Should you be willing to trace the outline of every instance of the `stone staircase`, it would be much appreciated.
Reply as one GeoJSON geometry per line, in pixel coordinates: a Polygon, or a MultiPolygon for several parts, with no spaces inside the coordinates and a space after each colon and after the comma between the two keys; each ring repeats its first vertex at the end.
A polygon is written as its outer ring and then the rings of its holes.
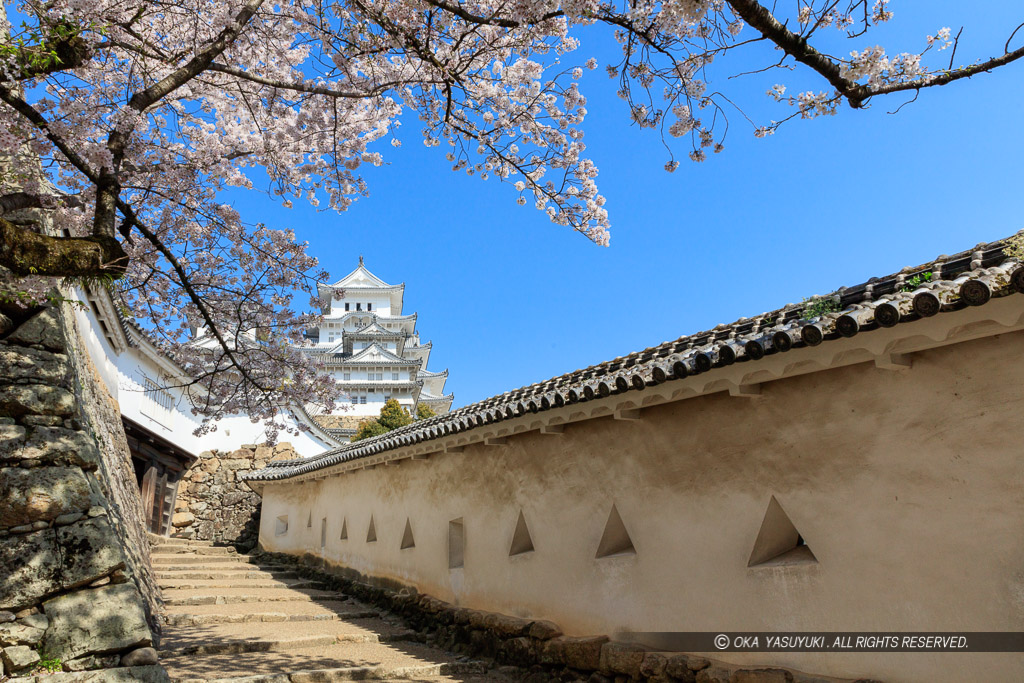
{"type": "Polygon", "coordinates": [[[421,643],[418,634],[403,627],[396,617],[301,577],[289,565],[261,564],[254,558],[236,553],[233,548],[215,547],[206,542],[151,536],[153,565],[165,604],[160,659],[175,683],[321,683],[356,680],[379,681],[492,683],[511,680],[483,665],[421,643]]]}

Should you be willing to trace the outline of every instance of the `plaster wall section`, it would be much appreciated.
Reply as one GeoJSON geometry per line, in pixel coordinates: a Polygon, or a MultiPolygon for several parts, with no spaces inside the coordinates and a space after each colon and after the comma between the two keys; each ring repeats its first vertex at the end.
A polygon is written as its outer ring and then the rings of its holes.
{"type": "MultiPolygon", "coordinates": [[[[266,424],[259,422],[255,423],[246,415],[229,415],[216,422],[215,431],[199,436],[194,433],[202,424],[202,416],[192,415],[192,405],[180,380],[169,378],[169,373],[174,371],[173,366],[154,349],[146,349],[147,342],[118,351],[111,344],[91,307],[77,308],[74,314],[86,350],[105,386],[123,416],[193,454],[215,450],[226,453],[234,451],[240,444],[263,442],[266,438],[266,424]]],[[[316,455],[336,445],[307,431],[286,435],[292,448],[301,456],[316,455]]],[[[295,420],[283,415],[279,421],[295,427],[295,420]]],[[[87,301],[88,297],[79,290],[74,294],[78,300],[87,301]]]]}
{"type": "MultiPolygon", "coordinates": [[[[374,580],[404,584],[454,605],[555,622],[571,636],[629,631],[1019,631],[1024,629],[1024,555],[1020,401],[1024,375],[1024,332],[1014,331],[916,352],[910,370],[885,370],[864,362],[764,383],[758,398],[736,397],[724,392],[646,407],[634,421],[599,418],[568,424],[560,434],[525,432],[496,445],[470,444],[460,451],[303,481],[264,482],[260,542],[267,551],[321,555],[326,565],[356,571],[374,580]],[[814,555],[801,561],[747,567],[773,497],[814,555]],[[613,505],[633,548],[597,558],[613,505]],[[449,524],[460,518],[464,525],[464,567],[449,567],[449,524]],[[509,556],[520,512],[526,520],[534,550],[509,556]],[[407,519],[416,544],[401,549],[407,519]],[[320,548],[320,520],[327,518],[326,544],[320,548]],[[366,542],[371,515],[377,541],[366,542]]],[[[1017,681],[1024,675],[1024,654],[886,654],[752,653],[715,656],[738,663],[774,664],[828,675],[910,681],[1017,681]]]]}

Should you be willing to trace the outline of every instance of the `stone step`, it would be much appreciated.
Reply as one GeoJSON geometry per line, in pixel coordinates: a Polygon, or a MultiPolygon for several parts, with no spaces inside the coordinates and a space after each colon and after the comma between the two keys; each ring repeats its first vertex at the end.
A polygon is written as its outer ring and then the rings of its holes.
{"type": "Polygon", "coordinates": [[[323,620],[308,622],[249,622],[181,627],[164,637],[160,648],[168,655],[185,655],[236,654],[321,647],[339,643],[378,643],[417,640],[417,634],[413,631],[396,626],[379,618],[366,618],[358,624],[337,620],[323,620]]]}
{"type": "Polygon", "coordinates": [[[486,671],[480,663],[451,662],[452,656],[439,650],[417,643],[402,643],[400,648],[377,642],[334,643],[286,650],[274,650],[246,653],[243,658],[231,653],[203,655],[167,655],[160,658],[175,683],[208,683],[244,680],[248,683],[317,683],[329,681],[414,679],[451,674],[481,674],[486,671]]]}
{"type": "Polygon", "coordinates": [[[189,554],[155,554],[151,555],[154,567],[167,565],[222,564],[259,564],[258,559],[249,556],[236,554],[199,555],[189,554]]]}
{"type": "Polygon", "coordinates": [[[280,569],[271,571],[267,571],[254,568],[249,569],[222,571],[197,571],[193,568],[178,570],[154,572],[158,579],[165,580],[181,580],[185,579],[196,580],[207,580],[211,581],[220,580],[226,581],[231,580],[253,580],[276,581],[301,578],[297,571],[280,569]]]}
{"type": "Polygon", "coordinates": [[[178,545],[158,545],[152,547],[150,556],[155,557],[167,555],[186,555],[188,554],[200,556],[217,555],[237,555],[236,549],[232,547],[215,546],[211,547],[190,547],[178,545]]]}
{"type": "Polygon", "coordinates": [[[160,545],[187,545],[195,547],[209,547],[213,546],[213,541],[187,539],[161,536],[147,532],[147,537],[151,545],[155,546],[160,545]]]}
{"type": "Polygon", "coordinates": [[[377,618],[380,614],[379,610],[346,606],[346,603],[292,603],[285,609],[283,603],[274,603],[272,608],[281,611],[254,611],[251,605],[244,604],[226,605],[206,605],[177,608],[190,610],[180,613],[165,613],[163,618],[168,627],[208,626],[222,624],[265,623],[278,625],[291,622],[304,623],[326,621],[352,621],[377,618]],[[338,606],[318,612],[303,611],[296,609],[296,605],[313,606],[338,606]],[[199,612],[205,608],[217,609],[217,612],[199,612]],[[241,606],[243,611],[231,612],[226,611],[241,606]]]}
{"type": "Polygon", "coordinates": [[[265,572],[273,574],[280,572],[296,572],[295,567],[291,565],[258,565],[246,563],[233,564],[225,563],[215,564],[154,564],[154,574],[158,576],[171,575],[178,572],[200,572],[204,573],[213,572],[247,573],[254,572],[265,572]]]}
{"type": "Polygon", "coordinates": [[[213,594],[209,590],[173,589],[164,591],[164,603],[168,606],[197,605],[219,605],[244,603],[320,601],[319,600],[337,601],[347,597],[340,593],[311,589],[264,589],[229,588],[217,589],[213,594]]]}
{"type": "Polygon", "coordinates": [[[194,580],[160,577],[157,585],[163,590],[193,590],[223,588],[274,589],[292,588],[297,589],[309,588],[322,590],[327,587],[322,582],[311,580],[297,580],[285,581],[262,578],[256,579],[192,579],[194,580]]]}

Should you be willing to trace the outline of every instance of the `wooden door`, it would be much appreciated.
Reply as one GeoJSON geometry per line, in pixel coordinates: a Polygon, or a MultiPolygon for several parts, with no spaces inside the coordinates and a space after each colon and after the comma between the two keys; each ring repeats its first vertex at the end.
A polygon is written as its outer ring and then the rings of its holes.
{"type": "Polygon", "coordinates": [[[145,525],[147,530],[154,533],[159,533],[158,528],[155,528],[153,511],[154,509],[157,485],[158,474],[156,468],[151,465],[147,468],[142,480],[141,496],[143,509],[145,517],[145,525]]]}

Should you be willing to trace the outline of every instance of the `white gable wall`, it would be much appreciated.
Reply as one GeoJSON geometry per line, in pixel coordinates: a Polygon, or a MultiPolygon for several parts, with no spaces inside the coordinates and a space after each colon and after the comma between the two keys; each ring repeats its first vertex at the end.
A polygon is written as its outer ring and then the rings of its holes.
{"type": "MultiPolygon", "coordinates": [[[[210,450],[231,451],[246,443],[266,442],[265,423],[253,423],[248,416],[234,415],[218,421],[216,431],[198,438],[193,432],[201,425],[201,419],[191,414],[191,406],[182,389],[163,379],[165,371],[157,361],[138,348],[131,347],[118,355],[103,333],[92,310],[77,310],[76,315],[79,331],[89,355],[123,416],[173,443],[194,455],[210,450]]],[[[296,435],[279,434],[279,440],[291,442],[298,454],[305,456],[316,455],[335,446],[308,431],[296,435]]],[[[296,424],[295,420],[288,416],[285,424],[296,424]]],[[[85,300],[84,294],[77,292],[78,299],[85,300]]]]}

